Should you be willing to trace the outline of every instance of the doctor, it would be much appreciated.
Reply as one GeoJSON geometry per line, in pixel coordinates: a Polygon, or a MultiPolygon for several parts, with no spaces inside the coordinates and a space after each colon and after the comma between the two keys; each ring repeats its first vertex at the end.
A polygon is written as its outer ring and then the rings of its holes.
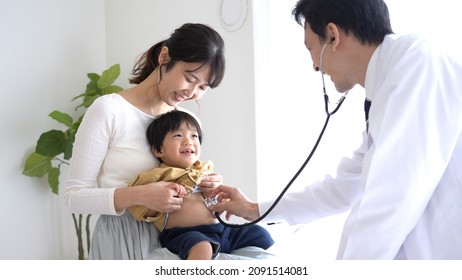
{"type": "MultiPolygon", "coordinates": [[[[288,192],[265,220],[269,222],[284,220],[291,224],[306,223],[318,218],[351,210],[344,227],[337,255],[337,259],[462,259],[462,66],[432,47],[422,38],[411,35],[398,37],[393,34],[386,4],[381,0],[299,0],[293,11],[296,21],[305,27],[305,45],[310,52],[315,70],[320,70],[330,77],[339,92],[346,92],[358,84],[365,88],[367,100],[372,101],[368,115],[368,129],[364,132],[363,143],[351,158],[345,158],[340,161],[336,178],[326,176],[324,180],[309,185],[302,192],[288,192]]],[[[219,186],[210,196],[218,195],[220,203],[210,207],[215,211],[226,211],[228,218],[232,214],[254,221],[271,206],[272,201],[256,203],[248,199],[239,189],[228,186],[219,186]]]]}

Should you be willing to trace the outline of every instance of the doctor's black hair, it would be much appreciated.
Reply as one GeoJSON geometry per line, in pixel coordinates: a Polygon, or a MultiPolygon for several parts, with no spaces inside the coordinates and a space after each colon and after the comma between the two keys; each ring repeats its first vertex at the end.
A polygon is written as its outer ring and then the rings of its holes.
{"type": "Polygon", "coordinates": [[[210,88],[217,87],[221,82],[224,76],[225,67],[224,42],[220,34],[210,27],[204,24],[196,23],[186,23],[174,31],[168,39],[161,41],[154,45],[147,51],[139,56],[132,72],[132,77],[128,81],[133,84],[138,84],[145,80],[159,65],[158,60],[162,47],[167,46],[170,61],[164,65],[160,65],[168,72],[179,60],[188,63],[199,63],[200,65],[195,71],[199,70],[202,66],[210,66],[210,75],[208,83],[210,88]]]}
{"type": "Polygon", "coordinates": [[[380,44],[383,40],[385,35],[393,33],[390,21],[388,8],[383,0],[299,0],[293,9],[292,14],[299,25],[308,24],[313,32],[320,37],[321,42],[326,41],[327,37],[326,30],[327,24],[333,22],[347,34],[352,33],[360,42],[370,44],[380,44]]]}
{"type": "Polygon", "coordinates": [[[203,133],[199,123],[195,117],[188,113],[180,110],[173,110],[166,113],[160,115],[151,122],[146,131],[146,136],[150,146],[155,150],[160,151],[165,137],[169,132],[177,130],[183,123],[187,123],[188,127],[196,129],[198,134],[199,142],[202,143],[203,133]]]}

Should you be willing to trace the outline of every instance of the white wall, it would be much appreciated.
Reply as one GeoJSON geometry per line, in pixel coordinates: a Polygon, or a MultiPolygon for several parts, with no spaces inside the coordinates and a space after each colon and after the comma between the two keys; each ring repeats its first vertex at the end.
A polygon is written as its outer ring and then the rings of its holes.
{"type": "Polygon", "coordinates": [[[1,228],[0,235],[0,259],[62,259],[77,258],[76,241],[73,228],[71,215],[64,206],[62,198],[52,194],[45,180],[26,177],[21,174],[24,162],[28,154],[32,152],[41,133],[54,128],[64,128],[47,116],[55,109],[72,113],[76,104],[69,102],[73,97],[83,92],[87,81],[86,73],[92,71],[101,71],[106,67],[104,27],[104,0],[84,0],[78,1],[68,0],[0,0],[0,78],[2,102],[1,107],[0,174],[1,178],[0,213],[1,228]]]}

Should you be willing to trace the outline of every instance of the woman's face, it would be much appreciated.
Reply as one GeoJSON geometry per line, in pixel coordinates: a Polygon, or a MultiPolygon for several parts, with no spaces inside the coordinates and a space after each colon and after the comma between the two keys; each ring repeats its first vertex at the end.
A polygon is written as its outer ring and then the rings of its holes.
{"type": "Polygon", "coordinates": [[[174,107],[187,100],[192,100],[201,98],[209,87],[208,82],[210,75],[210,66],[199,63],[187,63],[179,60],[167,73],[162,66],[161,68],[162,74],[162,78],[158,86],[161,98],[168,104],[174,107]]]}

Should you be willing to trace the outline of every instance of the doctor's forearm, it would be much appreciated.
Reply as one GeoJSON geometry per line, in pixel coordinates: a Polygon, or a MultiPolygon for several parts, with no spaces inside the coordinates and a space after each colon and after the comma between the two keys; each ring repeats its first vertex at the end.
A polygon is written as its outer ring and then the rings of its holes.
{"type": "Polygon", "coordinates": [[[259,206],[258,208],[258,203],[252,202],[247,205],[247,210],[244,212],[248,214],[245,216],[243,216],[243,218],[249,221],[253,221],[259,218],[260,217],[259,206]]]}

